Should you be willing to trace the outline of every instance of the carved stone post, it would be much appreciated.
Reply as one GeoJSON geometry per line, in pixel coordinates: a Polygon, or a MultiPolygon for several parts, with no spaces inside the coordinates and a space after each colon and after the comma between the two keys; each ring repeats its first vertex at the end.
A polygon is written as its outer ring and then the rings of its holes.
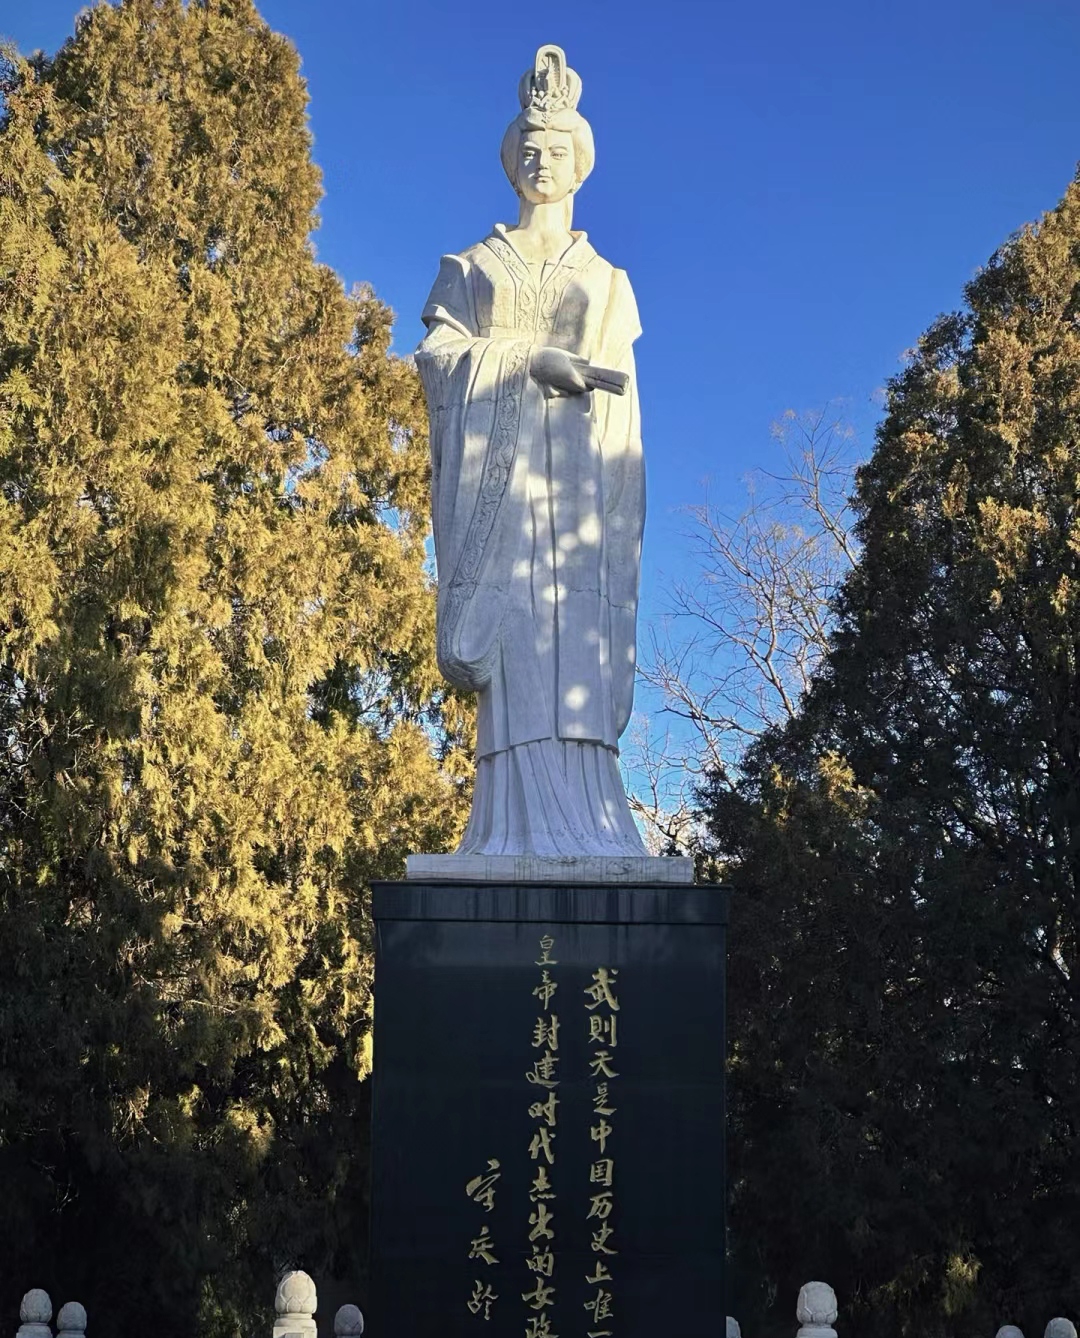
{"type": "Polygon", "coordinates": [[[364,1319],[359,1308],[351,1304],[347,1304],[340,1307],[335,1315],[334,1326],[334,1331],[336,1338],[360,1338],[364,1331],[364,1319]]]}
{"type": "Polygon", "coordinates": [[[20,1316],[21,1324],[17,1332],[16,1338],[52,1338],[50,1323],[53,1311],[51,1299],[43,1289],[33,1288],[25,1294],[20,1305],[20,1316]]]}
{"type": "Polygon", "coordinates": [[[818,1281],[812,1281],[803,1285],[800,1291],[797,1304],[797,1318],[800,1325],[796,1338],[836,1338],[834,1326],[838,1312],[835,1292],[828,1284],[818,1281]]]}
{"type": "Polygon", "coordinates": [[[275,1300],[276,1318],[273,1331],[273,1338],[316,1338],[316,1326],[314,1315],[317,1308],[317,1295],[315,1285],[309,1275],[302,1271],[293,1271],[284,1275],[278,1285],[275,1300]]]}
{"type": "Polygon", "coordinates": [[[62,1306],[57,1316],[57,1338],[84,1338],[87,1327],[87,1314],[85,1309],[78,1301],[70,1301],[62,1306]]]}

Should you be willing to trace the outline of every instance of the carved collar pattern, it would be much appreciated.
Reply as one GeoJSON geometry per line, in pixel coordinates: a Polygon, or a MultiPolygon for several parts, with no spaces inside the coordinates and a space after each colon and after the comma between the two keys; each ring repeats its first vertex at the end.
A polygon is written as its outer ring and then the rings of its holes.
{"type": "Polygon", "coordinates": [[[514,280],[517,300],[517,324],[520,329],[546,333],[553,331],[561,298],[575,271],[585,267],[596,254],[584,231],[573,233],[573,241],[556,263],[548,269],[538,291],[536,276],[508,237],[505,225],[498,222],[484,244],[499,258],[514,280]]]}

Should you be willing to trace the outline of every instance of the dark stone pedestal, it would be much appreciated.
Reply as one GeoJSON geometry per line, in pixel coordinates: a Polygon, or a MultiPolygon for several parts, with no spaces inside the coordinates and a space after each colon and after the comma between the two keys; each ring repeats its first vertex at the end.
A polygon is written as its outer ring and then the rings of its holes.
{"type": "Polygon", "coordinates": [[[665,1338],[671,1334],[720,1335],[724,1330],[724,964],[727,893],[711,887],[445,884],[408,882],[375,885],[376,946],[371,1291],[367,1308],[370,1338],[555,1338],[665,1338]]]}

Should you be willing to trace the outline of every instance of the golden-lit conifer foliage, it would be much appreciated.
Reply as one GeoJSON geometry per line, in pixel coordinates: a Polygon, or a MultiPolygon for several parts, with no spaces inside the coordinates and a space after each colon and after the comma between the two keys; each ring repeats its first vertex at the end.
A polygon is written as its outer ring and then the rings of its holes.
{"type": "Polygon", "coordinates": [[[363,1217],[362,1079],[369,1066],[371,943],[364,898],[368,879],[401,874],[404,853],[452,843],[462,820],[461,710],[443,696],[434,662],[434,604],[425,565],[427,440],[421,393],[412,367],[388,354],[392,314],[364,289],[348,296],[309,242],[320,192],[296,51],[241,0],[128,0],[84,11],[74,37],[54,58],[6,59],[0,137],[0,908],[5,968],[0,990],[0,1166],[10,1208],[1,1231],[5,1304],[43,1267],[89,1304],[104,1286],[116,1324],[189,1327],[202,1284],[205,1327],[265,1295],[275,1263],[300,1256],[325,1270],[356,1246],[363,1217]]]}

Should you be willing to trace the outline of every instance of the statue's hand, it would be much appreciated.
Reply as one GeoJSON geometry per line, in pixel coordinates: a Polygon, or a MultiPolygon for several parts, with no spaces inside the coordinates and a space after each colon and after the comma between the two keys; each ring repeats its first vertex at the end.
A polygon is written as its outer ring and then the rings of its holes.
{"type": "Polygon", "coordinates": [[[530,367],[532,377],[543,386],[557,393],[568,395],[576,395],[584,393],[590,389],[582,370],[588,366],[587,360],[557,347],[543,347],[533,351],[530,367]]]}

